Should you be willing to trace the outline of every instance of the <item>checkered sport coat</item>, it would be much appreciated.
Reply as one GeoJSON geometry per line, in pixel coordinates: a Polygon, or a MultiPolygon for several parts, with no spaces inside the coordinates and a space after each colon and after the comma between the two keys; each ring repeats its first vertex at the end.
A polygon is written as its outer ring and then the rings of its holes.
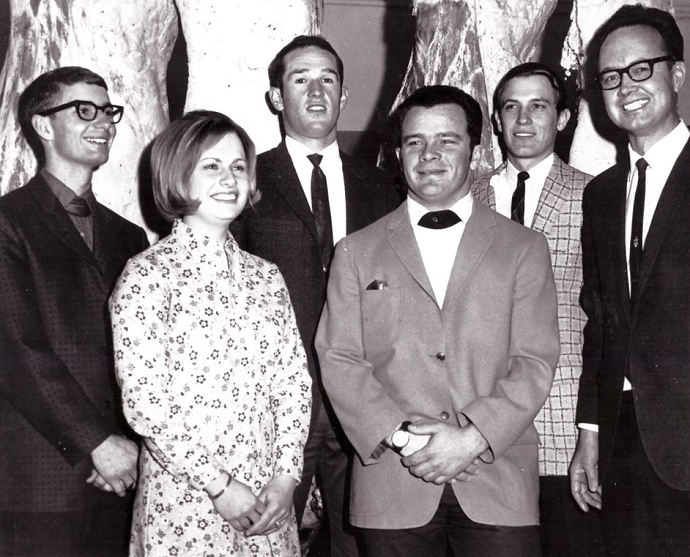
{"type": "MultiPolygon", "coordinates": [[[[554,162],[545,182],[538,203],[531,228],[544,233],[548,241],[557,290],[561,353],[550,395],[535,420],[535,426],[540,436],[539,465],[540,475],[553,475],[566,476],[577,438],[575,415],[579,379],[582,369],[582,332],[587,319],[579,304],[579,297],[582,284],[582,255],[580,238],[582,221],[582,197],[585,186],[592,177],[566,164],[554,154],[554,162]]],[[[477,179],[471,187],[475,198],[496,210],[494,190],[490,183],[494,176],[505,171],[505,163],[492,172],[477,179]]]]}

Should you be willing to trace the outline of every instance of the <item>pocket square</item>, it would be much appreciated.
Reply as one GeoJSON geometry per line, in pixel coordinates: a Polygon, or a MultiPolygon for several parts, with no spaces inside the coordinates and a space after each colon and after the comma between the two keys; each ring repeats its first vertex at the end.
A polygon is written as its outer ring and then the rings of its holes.
{"type": "Polygon", "coordinates": [[[385,281],[373,280],[366,288],[366,290],[381,290],[388,289],[388,285],[385,281]]]}

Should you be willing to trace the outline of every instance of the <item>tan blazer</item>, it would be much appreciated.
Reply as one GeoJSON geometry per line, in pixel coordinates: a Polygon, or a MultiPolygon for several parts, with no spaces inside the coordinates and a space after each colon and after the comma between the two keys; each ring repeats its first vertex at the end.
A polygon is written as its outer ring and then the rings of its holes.
{"type": "MultiPolygon", "coordinates": [[[[592,177],[568,165],[554,154],[554,161],[543,186],[533,220],[530,227],[546,236],[549,246],[557,290],[561,351],[550,395],[534,421],[540,437],[539,462],[540,475],[554,475],[567,476],[569,464],[573,455],[578,435],[575,420],[579,379],[582,371],[582,353],[583,333],[586,317],[579,303],[579,297],[582,286],[582,251],[581,247],[582,199],[585,186],[592,177]]],[[[493,172],[481,177],[472,184],[472,191],[476,198],[494,210],[496,206],[494,188],[491,184],[491,179],[505,170],[505,162],[493,172]]]]}
{"type": "Polygon", "coordinates": [[[537,434],[532,421],[549,393],[559,353],[556,291],[545,236],[515,224],[476,201],[458,250],[442,310],[437,304],[409,220],[406,204],[361,231],[350,235],[338,244],[330,276],[327,299],[316,340],[325,388],[344,429],[358,454],[353,466],[351,520],[354,526],[391,529],[417,527],[429,522],[437,508],[444,488],[413,477],[390,449],[377,459],[370,457],[381,441],[403,421],[430,418],[472,421],[488,441],[493,462],[481,465],[480,475],[469,482],[457,482],[453,487],[460,504],[471,519],[480,523],[513,526],[538,524],[537,434]],[[385,283],[385,289],[366,289],[375,280],[385,283]]]}

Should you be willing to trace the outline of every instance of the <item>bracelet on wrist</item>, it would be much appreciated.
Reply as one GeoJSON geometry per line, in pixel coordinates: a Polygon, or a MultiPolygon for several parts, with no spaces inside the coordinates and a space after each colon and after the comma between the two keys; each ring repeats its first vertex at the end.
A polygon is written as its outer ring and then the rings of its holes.
{"type": "Polygon", "coordinates": [[[218,499],[227,489],[230,485],[233,479],[231,475],[227,473],[227,482],[225,486],[217,493],[213,495],[209,495],[209,499],[213,501],[218,499]]]}

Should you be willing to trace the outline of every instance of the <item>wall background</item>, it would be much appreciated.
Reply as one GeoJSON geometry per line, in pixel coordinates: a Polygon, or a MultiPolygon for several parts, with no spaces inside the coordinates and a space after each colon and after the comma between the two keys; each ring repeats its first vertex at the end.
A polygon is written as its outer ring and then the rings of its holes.
{"type": "MultiPolygon", "coordinates": [[[[321,32],[334,46],[344,60],[345,68],[345,84],[350,90],[349,104],[343,112],[339,124],[339,139],[345,150],[367,157],[375,157],[387,115],[401,84],[414,42],[415,19],[412,15],[412,0],[324,0],[324,17],[321,32]]],[[[168,82],[171,118],[181,115],[186,93],[187,71],[184,38],[180,35],[169,67],[168,82]]],[[[560,53],[560,44],[568,27],[572,0],[560,0],[546,30],[539,59],[547,64],[556,65],[560,59],[549,60],[550,53],[560,53]]],[[[690,0],[674,0],[675,15],[685,39],[685,58],[690,70],[690,0]]],[[[0,68],[3,62],[9,39],[9,0],[0,0],[0,68]]],[[[680,111],[685,121],[690,125],[690,74],[680,96],[680,111]]],[[[574,92],[576,87],[575,79],[570,79],[567,86],[574,92]]],[[[566,151],[569,145],[566,133],[561,151],[566,151]]],[[[574,127],[574,120],[569,127],[574,127]]]]}

